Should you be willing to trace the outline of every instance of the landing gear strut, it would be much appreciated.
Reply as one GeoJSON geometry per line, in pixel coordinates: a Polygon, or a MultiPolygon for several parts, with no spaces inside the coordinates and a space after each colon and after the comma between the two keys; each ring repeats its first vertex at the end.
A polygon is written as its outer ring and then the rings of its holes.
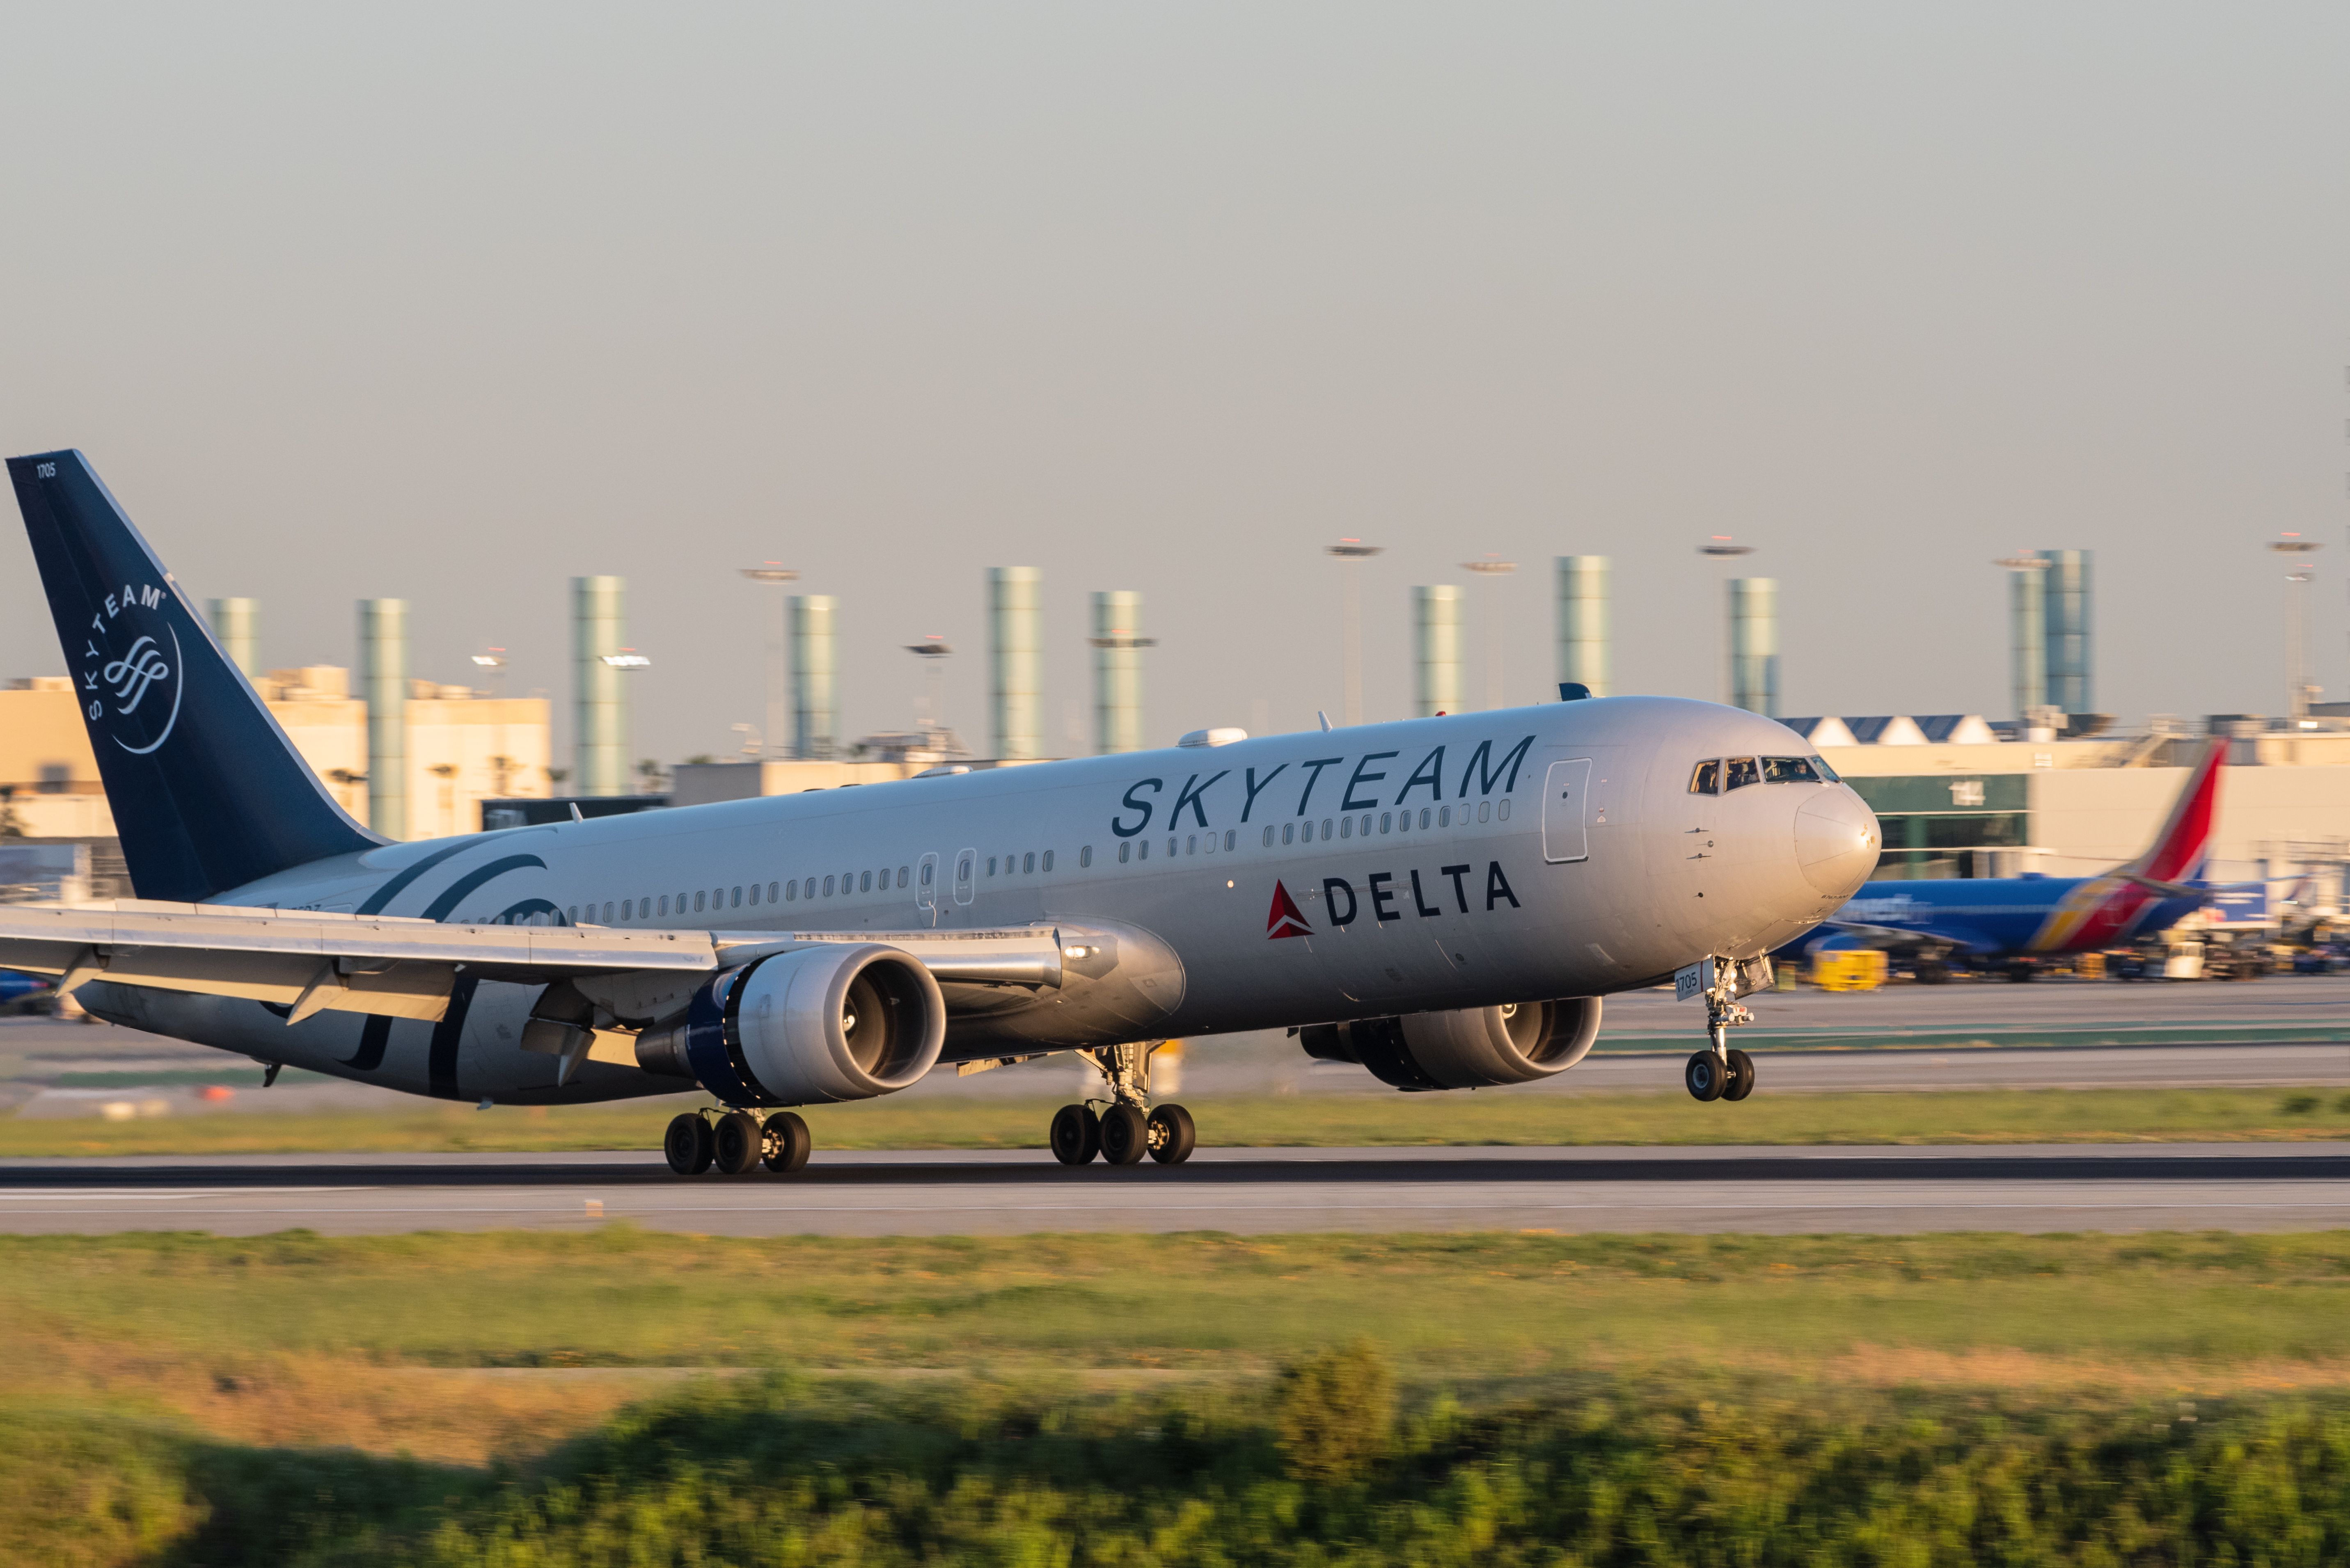
{"type": "Polygon", "coordinates": [[[663,1152],[672,1171],[681,1176],[698,1176],[715,1167],[724,1175],[744,1175],[762,1165],[776,1174],[794,1174],[805,1167],[812,1148],[812,1137],[805,1120],[791,1111],[777,1112],[763,1119],[754,1111],[739,1108],[717,1113],[690,1112],[674,1117],[666,1130],[663,1152]]]}
{"type": "Polygon", "coordinates": [[[1691,1054],[1685,1065],[1684,1082],[1692,1097],[1703,1103],[1718,1100],[1742,1101],[1753,1092],[1757,1071],[1749,1054],[1728,1047],[1728,1030],[1752,1023],[1752,1012],[1735,1001],[1742,975],[1755,990],[1770,984],[1770,971],[1767,959],[1737,962],[1710,960],[1693,967],[1707,1009],[1708,1046],[1691,1054]]]}
{"type": "Polygon", "coordinates": [[[1162,1164],[1180,1164],[1188,1159],[1196,1146],[1196,1128],[1191,1115],[1178,1104],[1149,1107],[1149,1054],[1157,1043],[1133,1043],[1079,1051],[1101,1072],[1109,1087],[1109,1102],[1097,1109],[1092,1102],[1066,1105],[1054,1116],[1047,1139],[1057,1161],[1068,1166],[1085,1165],[1098,1156],[1113,1166],[1133,1166],[1148,1157],[1162,1164]]]}

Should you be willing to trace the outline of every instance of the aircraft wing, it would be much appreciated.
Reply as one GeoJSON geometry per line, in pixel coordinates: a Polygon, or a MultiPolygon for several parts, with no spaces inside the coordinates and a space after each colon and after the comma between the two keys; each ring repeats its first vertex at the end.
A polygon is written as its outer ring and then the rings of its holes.
{"type": "Polygon", "coordinates": [[[2164,881],[2147,876],[2126,872],[2121,874],[2124,879],[2166,898],[2189,898],[2202,902],[2210,902],[2220,889],[2164,881]]]}
{"type": "Polygon", "coordinates": [[[941,981],[982,986],[1058,987],[1062,980],[1060,935],[1051,927],[970,931],[716,932],[702,930],[627,930],[594,926],[459,925],[407,918],[132,900],[88,905],[0,904],[0,968],[59,977],[60,992],[99,978],[154,989],[244,998],[286,1007],[292,1023],[327,1009],[435,1021],[444,1015],[457,972],[524,983],[629,974],[668,975],[681,981],[794,948],[826,942],[879,942],[908,950],[941,981]]]}
{"type": "Polygon", "coordinates": [[[1971,950],[1975,944],[1962,938],[1925,927],[1898,928],[1859,922],[1835,920],[1832,919],[1818,928],[1857,939],[1862,945],[1870,948],[1892,948],[1908,945],[1923,945],[1950,950],[1971,950]]]}

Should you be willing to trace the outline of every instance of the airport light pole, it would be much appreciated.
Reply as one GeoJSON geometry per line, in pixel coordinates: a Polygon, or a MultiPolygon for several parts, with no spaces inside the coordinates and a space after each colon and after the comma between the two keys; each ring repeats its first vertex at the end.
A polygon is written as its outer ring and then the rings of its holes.
{"type": "MultiPolygon", "coordinates": [[[[1755,546],[1737,544],[1731,535],[1712,535],[1697,548],[1699,553],[1726,567],[1736,559],[1753,553],[1755,546]]],[[[1735,680],[1731,676],[1731,661],[1727,641],[1728,632],[1726,623],[1718,623],[1717,646],[1718,664],[1730,682],[1724,701],[1734,703],[1736,700],[1735,680]]],[[[1717,580],[1726,584],[1728,579],[1725,575],[1717,580]]]]}
{"type": "Polygon", "coordinates": [[[759,566],[739,569],[742,576],[775,588],[772,622],[767,639],[766,661],[766,716],[763,747],[764,755],[779,754],[778,737],[785,733],[785,595],[780,590],[799,579],[799,572],[770,560],[759,566]]]}
{"type": "Polygon", "coordinates": [[[939,634],[929,634],[922,643],[904,646],[923,662],[927,672],[929,722],[941,755],[945,754],[945,726],[943,722],[943,680],[945,660],[954,652],[939,634]]]}
{"type": "Polygon", "coordinates": [[[1326,553],[1339,562],[1343,572],[1343,646],[1345,693],[1344,716],[1348,726],[1362,723],[1362,692],[1359,564],[1381,552],[1383,547],[1368,545],[1355,538],[1346,538],[1326,547],[1326,553]]]}
{"type": "Polygon", "coordinates": [[[509,776],[515,765],[507,752],[506,712],[504,706],[505,675],[508,665],[507,651],[504,647],[493,646],[485,652],[471,656],[471,661],[493,681],[493,700],[498,703],[494,744],[495,752],[489,760],[493,774],[493,793],[498,799],[505,796],[509,776]]]}
{"type": "Polygon", "coordinates": [[[2266,545],[2270,551],[2282,556],[2288,566],[2285,608],[2286,663],[2288,685],[2288,719],[2296,724],[2306,717],[2313,690],[2307,680],[2307,650],[2305,646],[2306,598],[2308,586],[2314,578],[2314,564],[2307,558],[2322,546],[2320,543],[2289,531],[2266,545]]]}
{"type": "Polygon", "coordinates": [[[1516,564],[1490,554],[1479,560],[1461,563],[1463,567],[1492,586],[1482,597],[1487,625],[1488,678],[1485,707],[1490,712],[1503,707],[1503,689],[1500,595],[1503,582],[1518,568],[1516,564]]]}

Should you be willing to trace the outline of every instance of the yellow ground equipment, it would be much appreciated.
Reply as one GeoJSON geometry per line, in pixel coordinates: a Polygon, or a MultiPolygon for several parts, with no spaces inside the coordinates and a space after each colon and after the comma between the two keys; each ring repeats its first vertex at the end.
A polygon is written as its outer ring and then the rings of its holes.
{"type": "Polygon", "coordinates": [[[1887,961],[1884,951],[1874,950],[1827,951],[1814,958],[1809,977],[1816,987],[1825,992],[1858,992],[1875,990],[1887,979],[1887,961]]]}

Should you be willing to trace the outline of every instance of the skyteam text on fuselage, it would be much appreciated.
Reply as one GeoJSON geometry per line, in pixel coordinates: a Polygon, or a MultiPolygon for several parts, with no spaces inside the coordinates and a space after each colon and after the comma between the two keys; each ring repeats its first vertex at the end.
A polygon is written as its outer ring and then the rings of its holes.
{"type": "Polygon", "coordinates": [[[1916,963],[1920,980],[1944,979],[1951,963],[2002,970],[2017,979],[2028,979],[2041,959],[2116,948],[2163,930],[2213,899],[2219,890],[2199,882],[2214,826],[2227,742],[2214,739],[2202,752],[2153,842],[2138,858],[2095,877],[2059,878],[2038,876],[1971,879],[1871,881],[1819,931],[1794,945],[1811,953],[1840,947],[1875,947],[1903,954],[1916,963]]]}
{"type": "Polygon", "coordinates": [[[728,1110],[674,1121],[665,1152],[679,1171],[797,1168],[808,1138],[791,1106],[868,1098],[907,1087],[938,1065],[1082,1052],[1106,1074],[1105,1103],[1064,1107],[1050,1130],[1061,1159],[1182,1159],[1194,1132],[1181,1107],[1149,1102],[1149,1049],[1163,1038],[1281,1027],[1408,1090],[1496,1085],[1553,1075],[1589,1050],[1605,995],[1674,978],[1706,1004],[1709,1040],[1688,1067],[1698,1097],[1743,1098],[1753,1064],[1725,1040],[1767,959],[1846,903],[1877,861],[1877,821],[1789,730],[1758,715],[1687,700],[1611,698],[1003,769],[406,843],[384,842],[330,799],[78,452],[12,459],[8,469],[77,684],[137,900],[0,909],[0,963],[56,977],[99,1017],[255,1057],[442,1098],[504,1104],[573,1103],[705,1089],[728,1110]],[[1693,763],[1729,756],[1752,787],[1692,794],[1693,763]]]}

